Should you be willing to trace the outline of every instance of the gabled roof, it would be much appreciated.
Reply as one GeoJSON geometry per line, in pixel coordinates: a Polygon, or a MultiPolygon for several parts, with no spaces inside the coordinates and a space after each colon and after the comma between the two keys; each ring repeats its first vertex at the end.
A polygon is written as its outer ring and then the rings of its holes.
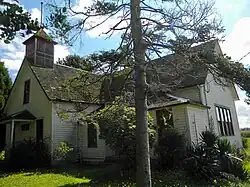
{"type": "MultiPolygon", "coordinates": [[[[177,69],[181,70],[185,69],[185,62],[183,62],[183,58],[174,54],[170,54],[161,58],[156,59],[151,62],[152,66],[147,68],[147,80],[151,85],[156,84],[157,88],[156,91],[152,91],[148,93],[148,103],[149,105],[159,102],[167,102],[171,101],[165,94],[176,89],[184,88],[199,85],[205,84],[206,78],[207,78],[208,70],[203,63],[189,63],[187,68],[188,70],[183,75],[182,71],[178,72],[177,73],[177,69]],[[192,64],[191,68],[190,64],[192,64]]],[[[105,101],[111,100],[120,95],[121,93],[120,89],[123,88],[128,92],[133,92],[133,88],[134,86],[133,81],[133,77],[126,78],[128,77],[121,75],[115,77],[111,80],[107,81],[102,84],[102,96],[105,101]]],[[[193,47],[190,49],[198,52],[204,51],[209,52],[215,50],[215,46],[219,43],[216,39],[193,47]]],[[[127,100],[134,102],[132,98],[127,100]]],[[[130,94],[132,96],[134,95],[130,94]]]]}
{"type": "Polygon", "coordinates": [[[20,111],[16,113],[3,117],[0,121],[12,120],[16,120],[14,119],[19,120],[17,119],[26,120],[35,120],[36,118],[32,113],[27,110],[22,110],[24,111],[20,111]]]}
{"type": "Polygon", "coordinates": [[[46,32],[45,32],[43,28],[40,29],[34,34],[29,38],[22,43],[25,44],[26,44],[34,38],[39,38],[52,43],[54,44],[58,44],[54,41],[53,40],[46,32]]]}
{"type": "Polygon", "coordinates": [[[166,101],[164,101],[153,103],[148,106],[148,110],[159,109],[167,107],[170,107],[178,105],[187,104],[195,105],[203,108],[210,108],[210,107],[197,102],[193,101],[190,99],[183,98],[181,97],[177,97],[170,94],[166,94],[166,101]]]}
{"type": "MultiPolygon", "coordinates": [[[[156,73],[157,71],[157,79],[159,79],[162,84],[167,84],[165,85],[173,86],[178,85],[178,88],[184,88],[198,85],[205,84],[208,72],[208,69],[204,63],[186,63],[184,58],[175,54],[169,54],[171,55],[164,56],[164,57],[153,60],[152,65],[153,63],[153,69],[152,73],[156,73]],[[184,75],[182,72],[182,70],[187,71],[184,75]]],[[[190,50],[194,52],[214,52],[215,50],[216,45],[218,44],[218,40],[212,40],[205,43],[200,44],[193,47],[190,50]]]]}
{"type": "MultiPolygon", "coordinates": [[[[89,102],[83,94],[71,84],[67,84],[70,80],[77,76],[82,70],[62,65],[57,64],[53,64],[53,68],[48,68],[38,67],[30,65],[30,67],[38,81],[48,98],[48,99],[53,100],[65,101],[74,102],[89,102]]],[[[99,100],[99,92],[95,90],[94,89],[92,94],[97,96],[99,100]]]]}
{"type": "MultiPolygon", "coordinates": [[[[82,72],[82,70],[63,65],[55,64],[54,63],[53,68],[46,68],[38,67],[30,65],[30,67],[42,88],[47,96],[49,100],[56,100],[74,102],[94,102],[92,101],[86,100],[86,94],[85,96],[78,90],[74,87],[68,85],[67,89],[63,87],[63,83],[71,78],[75,77],[78,73],[82,72]]],[[[178,65],[182,66],[181,59],[175,58],[177,57],[172,54],[159,59],[154,60],[155,68],[159,75],[161,83],[166,84],[170,84],[179,79],[180,80],[178,88],[183,88],[198,85],[204,84],[207,76],[207,70],[205,66],[195,66],[191,68],[189,73],[180,77],[176,77],[171,71],[175,68],[174,66],[178,65]],[[168,63],[173,62],[175,63],[168,63]]],[[[120,90],[124,85],[126,81],[125,90],[128,92],[133,104],[133,79],[131,76],[128,83],[126,77],[118,76],[111,81],[111,85],[106,81],[101,83],[90,90],[92,95],[98,98],[98,104],[100,98],[102,102],[106,102],[112,100],[116,96],[120,95],[120,90]]],[[[150,104],[157,103],[160,97],[160,101],[168,102],[168,100],[165,92],[161,90],[156,93],[149,93],[148,100],[150,104]],[[157,98],[154,96],[157,95],[157,98]]],[[[213,41],[203,44],[199,45],[192,48],[194,50],[214,50],[217,41],[213,41]]],[[[82,88],[83,90],[88,88],[82,88]]]]}

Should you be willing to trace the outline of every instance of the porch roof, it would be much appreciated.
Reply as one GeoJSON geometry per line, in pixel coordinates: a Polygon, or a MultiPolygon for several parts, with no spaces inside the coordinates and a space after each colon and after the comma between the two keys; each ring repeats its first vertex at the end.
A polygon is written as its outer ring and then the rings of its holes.
{"type": "Polygon", "coordinates": [[[193,101],[189,99],[179,97],[171,95],[172,94],[167,94],[167,97],[170,98],[172,98],[165,102],[163,102],[155,103],[148,106],[148,110],[158,109],[166,107],[177,106],[175,105],[189,104],[198,106],[206,108],[210,108],[210,107],[197,102],[193,101]]]}
{"type": "Polygon", "coordinates": [[[0,122],[11,120],[35,120],[36,118],[32,113],[27,110],[24,110],[13,114],[11,114],[0,119],[0,122]]]}

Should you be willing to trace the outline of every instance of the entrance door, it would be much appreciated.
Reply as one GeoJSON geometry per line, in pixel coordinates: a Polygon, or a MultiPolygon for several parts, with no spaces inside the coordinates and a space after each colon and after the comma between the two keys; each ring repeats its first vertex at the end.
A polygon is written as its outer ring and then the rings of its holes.
{"type": "Polygon", "coordinates": [[[6,138],[6,124],[0,124],[0,152],[5,148],[6,138]]]}
{"type": "Polygon", "coordinates": [[[43,119],[40,119],[36,121],[36,141],[38,142],[42,140],[43,140],[43,119]]]}

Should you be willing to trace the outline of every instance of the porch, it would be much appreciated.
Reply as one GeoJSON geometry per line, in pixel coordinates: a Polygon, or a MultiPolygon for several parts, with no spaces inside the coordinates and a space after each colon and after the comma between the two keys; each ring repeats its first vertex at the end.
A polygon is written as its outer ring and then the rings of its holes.
{"type": "Polygon", "coordinates": [[[158,137],[161,133],[161,129],[166,128],[170,126],[174,127],[179,133],[184,135],[188,144],[194,143],[198,143],[200,140],[200,135],[203,131],[211,129],[211,125],[209,122],[208,114],[207,112],[210,107],[201,104],[196,102],[194,102],[188,99],[177,97],[168,94],[167,97],[168,101],[164,102],[160,102],[157,104],[149,105],[149,111],[153,117],[154,121],[158,128],[158,137]]]}
{"type": "Polygon", "coordinates": [[[23,110],[23,111],[18,112],[7,116],[1,119],[0,123],[1,129],[5,130],[5,132],[1,133],[6,135],[4,136],[6,137],[1,139],[1,147],[3,147],[8,150],[12,148],[18,142],[25,140],[25,139],[36,138],[36,141],[40,141],[43,137],[43,120],[37,120],[37,118],[31,113],[27,110],[23,110]]]}

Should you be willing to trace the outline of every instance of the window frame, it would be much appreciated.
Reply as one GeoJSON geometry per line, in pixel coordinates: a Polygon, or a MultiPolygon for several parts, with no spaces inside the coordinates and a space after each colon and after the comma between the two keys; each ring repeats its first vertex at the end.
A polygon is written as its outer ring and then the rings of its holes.
{"type": "Polygon", "coordinates": [[[23,100],[23,104],[26,104],[30,102],[30,86],[31,82],[29,78],[28,81],[27,79],[24,83],[24,91],[23,100]]]}
{"type": "Polygon", "coordinates": [[[21,126],[21,131],[23,132],[31,130],[30,129],[30,124],[28,123],[22,123],[21,126]]]}
{"type": "Polygon", "coordinates": [[[97,138],[98,138],[97,135],[97,127],[93,124],[88,124],[87,127],[87,138],[88,148],[96,148],[98,147],[97,138]],[[91,134],[92,133],[94,134],[91,134]]]}
{"type": "Polygon", "coordinates": [[[216,119],[220,135],[223,136],[235,136],[234,127],[232,119],[231,111],[230,108],[223,106],[219,105],[215,105],[215,111],[216,119]]]}

